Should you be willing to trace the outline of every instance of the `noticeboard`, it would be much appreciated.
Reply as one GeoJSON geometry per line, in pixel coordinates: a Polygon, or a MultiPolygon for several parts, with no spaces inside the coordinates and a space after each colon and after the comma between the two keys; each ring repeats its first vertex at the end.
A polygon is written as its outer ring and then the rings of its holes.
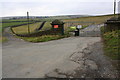
{"type": "Polygon", "coordinates": [[[78,29],[82,28],[82,25],[77,25],[77,27],[78,29]]]}
{"type": "Polygon", "coordinates": [[[59,26],[58,25],[54,25],[54,28],[58,28],[59,26]]]}

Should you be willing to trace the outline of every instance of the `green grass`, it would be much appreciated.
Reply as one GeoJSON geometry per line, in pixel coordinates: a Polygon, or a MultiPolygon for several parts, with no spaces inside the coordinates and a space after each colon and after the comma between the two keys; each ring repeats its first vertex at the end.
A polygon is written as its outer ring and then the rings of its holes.
{"type": "MultiPolygon", "coordinates": [[[[13,20],[4,20],[0,21],[0,22],[4,22],[2,23],[0,23],[1,24],[0,27],[0,31],[1,33],[3,29],[4,31],[4,28],[8,27],[15,26],[22,24],[27,24],[29,22],[25,22],[28,20],[26,19],[20,19],[16,20],[12,19],[13,20]],[[18,21],[20,22],[15,22],[18,21]]],[[[32,20],[30,19],[29,23],[33,23],[37,20],[32,20]]]]}
{"type": "MultiPolygon", "coordinates": [[[[15,25],[16,26],[22,24],[27,24],[28,22],[12,22],[10,23],[2,23],[2,25],[0,25],[0,32],[4,31],[4,28],[14,26],[15,25]]],[[[29,23],[33,23],[34,22],[30,22],[29,23]]]]}
{"type": "MultiPolygon", "coordinates": [[[[2,23],[2,27],[7,27],[17,25],[23,24],[27,24],[28,22],[12,22],[10,23],[2,23]]],[[[29,23],[33,23],[31,22],[29,22],[29,23]]]]}
{"type": "MultiPolygon", "coordinates": [[[[28,32],[28,25],[24,25],[22,26],[14,27],[13,29],[15,33],[20,34],[27,34],[28,32]]],[[[30,33],[33,33],[35,30],[36,29],[40,27],[41,22],[39,22],[37,23],[31,24],[29,25],[30,29],[30,33]]]]}
{"type": "Polygon", "coordinates": [[[43,25],[45,26],[41,29],[42,31],[51,29],[52,27],[51,23],[50,25],[51,22],[47,22],[43,25]]]}
{"type": "MultiPolygon", "coordinates": [[[[28,20],[26,19],[2,19],[2,21],[0,21],[1,22],[13,22],[20,21],[18,22],[22,21],[23,22],[28,20]]],[[[35,21],[40,21],[40,19],[29,19],[30,22],[35,21]]]]}
{"type": "MultiPolygon", "coordinates": [[[[28,25],[22,25],[24,26],[20,26],[13,28],[14,32],[18,34],[24,34],[28,33],[28,25]]],[[[43,22],[37,22],[39,23],[31,24],[30,25],[30,31],[32,34],[35,30],[36,29],[40,27],[40,24],[43,22]]],[[[52,28],[52,27],[50,23],[51,22],[46,22],[44,26],[40,31],[48,30],[52,28]]]]}
{"type": "Polygon", "coordinates": [[[37,43],[38,42],[45,42],[53,40],[61,39],[69,36],[70,35],[63,35],[65,36],[59,35],[42,35],[44,36],[34,37],[18,37],[26,41],[31,42],[37,43]]]}
{"type": "Polygon", "coordinates": [[[104,47],[105,55],[109,56],[111,59],[116,60],[120,60],[120,50],[119,52],[120,44],[119,46],[120,38],[118,36],[120,32],[120,30],[117,30],[115,31],[103,33],[104,45],[104,47]]]}

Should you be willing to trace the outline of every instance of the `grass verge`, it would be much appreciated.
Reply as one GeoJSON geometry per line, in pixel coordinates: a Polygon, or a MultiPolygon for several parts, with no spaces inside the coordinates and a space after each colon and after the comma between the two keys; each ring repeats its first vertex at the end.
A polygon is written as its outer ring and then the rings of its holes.
{"type": "Polygon", "coordinates": [[[69,37],[69,35],[42,35],[44,36],[34,37],[18,37],[26,41],[35,43],[40,42],[45,42],[53,40],[56,40],[64,38],[69,37]]]}
{"type": "Polygon", "coordinates": [[[118,72],[120,72],[120,63],[119,65],[120,61],[120,44],[119,46],[120,40],[120,30],[116,30],[111,32],[110,31],[108,32],[104,32],[104,27],[101,28],[102,34],[102,35],[104,46],[104,54],[110,58],[111,60],[111,62],[118,72]]]}
{"type": "MultiPolygon", "coordinates": [[[[102,35],[104,42],[104,47],[105,55],[109,56],[112,60],[120,60],[120,49],[119,51],[120,45],[119,44],[120,40],[119,36],[120,30],[116,30],[111,32],[106,32],[102,34],[102,35]]],[[[103,26],[101,30],[102,30],[103,33],[103,26]]]]}

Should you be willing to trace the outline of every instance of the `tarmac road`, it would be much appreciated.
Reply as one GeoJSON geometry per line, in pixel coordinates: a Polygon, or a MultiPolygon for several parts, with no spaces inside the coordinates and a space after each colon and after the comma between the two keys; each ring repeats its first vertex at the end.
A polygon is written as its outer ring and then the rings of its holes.
{"type": "MultiPolygon", "coordinates": [[[[11,35],[9,34],[10,35],[6,35],[6,37],[10,38],[11,36],[10,41],[6,42],[8,43],[3,43],[2,50],[2,77],[5,78],[44,78],[46,74],[50,75],[52,74],[50,72],[58,68],[64,71],[65,72],[72,72],[77,68],[82,66],[83,68],[82,64],[76,64],[75,62],[71,62],[70,60],[70,56],[77,52],[79,53],[80,52],[84,50],[87,46],[101,41],[101,38],[99,37],[71,37],[58,40],[51,41],[47,42],[39,43],[32,43],[26,42],[22,40],[17,39],[11,35]],[[48,74],[49,72],[50,74],[48,74]]],[[[95,62],[88,60],[86,60],[87,65],[88,64],[91,63],[93,69],[96,69],[96,65],[97,66],[95,62]]],[[[82,54],[81,53],[77,56],[81,57],[82,54]]],[[[53,73],[52,76],[56,76],[57,75],[53,73]]],[[[6,30],[6,34],[8,32],[7,28],[6,30]]],[[[93,55],[95,56],[96,54],[94,53],[93,55]]],[[[76,60],[76,55],[75,54],[75,58],[76,60]]],[[[74,60],[74,55],[73,58],[72,56],[73,60],[74,60]]],[[[82,58],[81,62],[83,60],[82,58]]],[[[63,77],[65,76],[60,76],[63,77]]],[[[101,64],[100,66],[102,66],[101,64]]],[[[104,71],[103,72],[104,74],[104,71]]]]}
{"type": "Polygon", "coordinates": [[[78,49],[78,44],[80,49],[83,49],[87,44],[96,42],[100,41],[100,38],[98,37],[95,38],[89,37],[84,38],[80,37],[70,37],[72,38],[67,38],[59,40],[51,41],[43,43],[26,43],[26,46],[24,42],[23,46],[22,44],[16,45],[18,44],[13,44],[5,46],[3,44],[3,56],[2,54],[3,62],[2,60],[3,64],[3,78],[40,78],[44,77],[44,73],[45,74],[51,70],[55,69],[56,67],[57,66],[62,65],[60,64],[67,60],[69,56],[74,53],[74,51],[78,49]]]}

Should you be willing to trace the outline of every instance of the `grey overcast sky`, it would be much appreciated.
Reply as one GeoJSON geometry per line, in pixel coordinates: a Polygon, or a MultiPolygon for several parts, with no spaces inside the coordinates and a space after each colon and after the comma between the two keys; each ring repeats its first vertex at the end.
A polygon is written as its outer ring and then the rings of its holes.
{"type": "MultiPolygon", "coordinates": [[[[99,15],[112,14],[113,12],[113,1],[115,0],[1,0],[0,3],[0,12],[3,12],[1,13],[0,13],[0,17],[11,16],[26,16],[26,12],[28,11],[31,17],[32,16],[47,16],[64,15],[99,15]]],[[[120,0],[116,0],[117,2],[120,1],[120,0]]]]}

